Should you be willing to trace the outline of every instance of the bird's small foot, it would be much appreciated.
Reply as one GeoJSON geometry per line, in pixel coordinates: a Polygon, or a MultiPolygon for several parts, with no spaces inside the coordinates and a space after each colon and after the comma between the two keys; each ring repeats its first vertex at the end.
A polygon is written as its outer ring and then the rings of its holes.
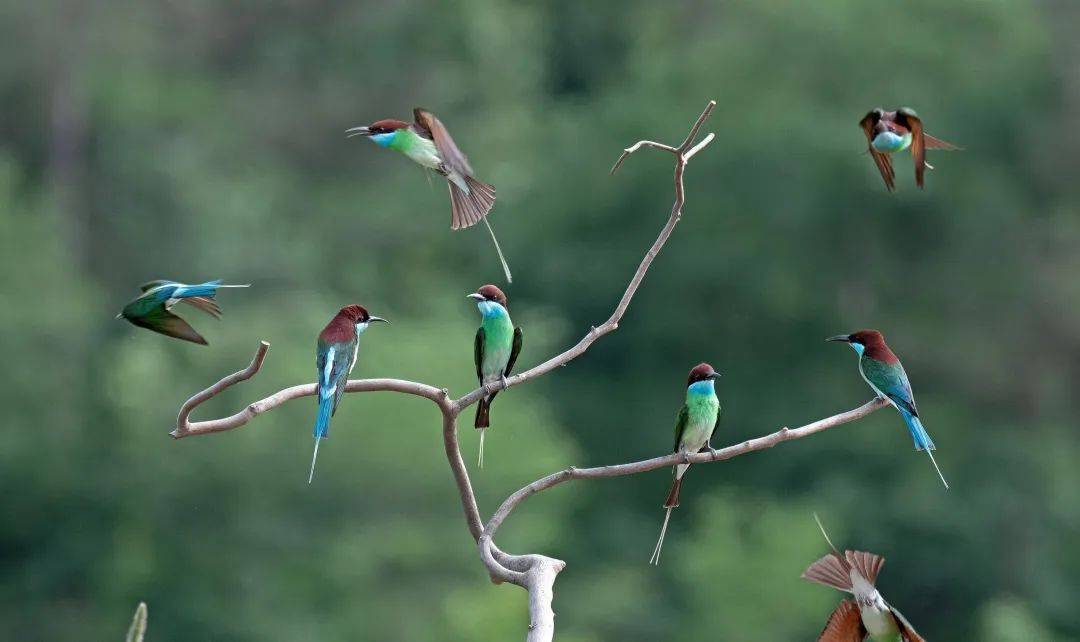
{"type": "Polygon", "coordinates": [[[506,389],[508,386],[507,379],[505,375],[506,374],[501,374],[500,377],[500,381],[502,388],[502,389],[506,389]]]}
{"type": "Polygon", "coordinates": [[[710,455],[711,459],[715,461],[718,455],[718,451],[713,447],[711,445],[708,445],[707,449],[710,455]]]}

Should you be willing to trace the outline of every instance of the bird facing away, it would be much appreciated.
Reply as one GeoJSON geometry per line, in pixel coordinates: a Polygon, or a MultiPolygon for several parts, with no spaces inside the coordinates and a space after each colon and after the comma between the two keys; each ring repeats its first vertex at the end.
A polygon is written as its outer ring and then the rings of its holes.
{"type": "MultiPolygon", "coordinates": [[[[466,296],[475,300],[482,317],[474,342],[474,357],[477,378],[481,386],[498,381],[505,387],[506,377],[510,374],[521,350],[523,337],[522,329],[514,327],[509,315],[507,299],[504,293],[494,285],[489,284],[466,296]]],[[[478,461],[478,466],[483,467],[483,450],[485,430],[490,427],[490,406],[498,391],[497,390],[479,399],[474,426],[481,431],[478,461]]]]}
{"type": "Polygon", "coordinates": [[[213,299],[219,288],[234,288],[249,287],[249,284],[239,285],[223,285],[220,279],[200,284],[190,285],[167,280],[154,280],[140,286],[142,293],[139,297],[128,303],[116,317],[125,319],[135,325],[172,337],[202,345],[208,345],[207,341],[185,321],[171,311],[175,304],[182,301],[217,318],[221,317],[221,309],[213,299]]]}
{"type": "Polygon", "coordinates": [[[357,358],[359,337],[372,322],[390,323],[385,319],[369,315],[365,308],[356,304],[343,307],[331,320],[318,336],[316,353],[317,359],[317,392],[318,412],[313,431],[315,442],[310,474],[308,482],[312,482],[320,440],[328,438],[330,419],[335,412],[357,358]]]}
{"type": "Polygon", "coordinates": [[[884,558],[868,552],[846,550],[842,555],[833,545],[816,515],[815,519],[832,552],[813,563],[801,576],[803,579],[853,594],[854,600],[844,598],[833,612],[818,638],[818,642],[863,642],[867,637],[876,642],[925,642],[901,613],[887,603],[875,586],[876,578],[884,563],[884,558]]]}
{"type": "Polygon", "coordinates": [[[399,151],[424,168],[433,170],[445,178],[449,187],[451,202],[451,229],[456,230],[470,227],[483,220],[490,234],[508,282],[512,282],[511,273],[487,217],[495,202],[495,187],[474,179],[474,173],[466,157],[457,146],[444,125],[435,115],[421,108],[414,108],[414,123],[393,119],[379,120],[369,125],[350,128],[346,132],[348,137],[365,136],[381,147],[399,151]]]}
{"type": "Polygon", "coordinates": [[[844,342],[849,343],[859,356],[858,366],[861,376],[880,398],[884,399],[897,409],[906,423],[913,438],[916,451],[926,450],[946,490],[948,486],[933,456],[934,444],[921,422],[907,374],[897,357],[886,344],[881,332],[870,329],[864,329],[848,335],[839,335],[828,338],[827,341],[844,342]]]}
{"type": "Polygon", "coordinates": [[[863,117],[859,124],[864,131],[868,141],[868,149],[889,191],[895,190],[895,173],[892,166],[890,155],[909,148],[914,159],[916,183],[921,189],[924,185],[924,168],[934,169],[925,159],[926,149],[938,149],[952,151],[962,149],[955,145],[924,133],[922,122],[913,109],[902,107],[895,111],[887,112],[880,108],[876,108],[863,117]]]}
{"type": "MultiPolygon", "coordinates": [[[[721,376],[708,363],[700,363],[690,371],[687,382],[686,401],[678,413],[675,430],[674,453],[691,454],[707,449],[712,452],[711,439],[719,420],[720,406],[715,390],[715,380],[721,376]]],[[[678,506],[682,480],[690,464],[677,464],[673,469],[673,483],[663,506],[666,510],[661,533],[649,563],[658,565],[661,551],[669,520],[673,509],[678,506]]]]}

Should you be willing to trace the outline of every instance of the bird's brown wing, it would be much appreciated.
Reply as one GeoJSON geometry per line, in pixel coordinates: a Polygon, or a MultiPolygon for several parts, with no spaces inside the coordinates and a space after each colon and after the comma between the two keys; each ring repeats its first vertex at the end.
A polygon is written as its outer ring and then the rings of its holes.
{"type": "Polygon", "coordinates": [[[208,345],[207,341],[186,322],[180,317],[164,309],[164,305],[160,305],[157,310],[141,318],[129,319],[132,323],[165,335],[203,345],[208,345]]]}
{"type": "Polygon", "coordinates": [[[856,551],[846,550],[845,556],[848,563],[854,568],[871,584],[876,584],[876,578],[885,561],[883,557],[875,554],[861,551],[856,551]]]}
{"type": "Polygon", "coordinates": [[[924,638],[916,632],[914,628],[898,610],[890,606],[890,610],[898,624],[902,638],[906,642],[926,642],[924,638]]]}
{"type": "Polygon", "coordinates": [[[212,299],[205,297],[190,297],[180,300],[207,313],[216,318],[221,318],[221,310],[217,303],[212,299]]]}
{"type": "Polygon", "coordinates": [[[915,165],[915,176],[917,184],[921,189],[924,185],[926,143],[921,119],[910,110],[901,109],[897,111],[896,123],[910,130],[912,138],[910,149],[915,165]]]}
{"type": "Polygon", "coordinates": [[[895,175],[889,156],[879,152],[874,149],[872,144],[873,138],[874,115],[872,111],[866,115],[859,123],[867,138],[868,142],[868,150],[874,161],[889,191],[894,191],[895,187],[894,181],[895,175]]]}
{"type": "Polygon", "coordinates": [[[442,123],[435,115],[421,108],[414,108],[414,119],[418,126],[422,127],[430,132],[435,145],[446,168],[462,176],[473,176],[473,171],[466,157],[457,146],[442,123]]]}
{"type": "Polygon", "coordinates": [[[836,607],[818,638],[818,642],[862,642],[867,635],[867,631],[862,622],[858,606],[853,600],[845,599],[836,607]]]}
{"type": "Polygon", "coordinates": [[[943,140],[939,139],[924,132],[923,135],[926,149],[937,149],[951,151],[963,150],[963,148],[943,140]]]}
{"type": "Polygon", "coordinates": [[[817,560],[806,569],[801,577],[806,580],[848,592],[852,592],[852,583],[846,563],[838,554],[830,553],[817,560]]]}

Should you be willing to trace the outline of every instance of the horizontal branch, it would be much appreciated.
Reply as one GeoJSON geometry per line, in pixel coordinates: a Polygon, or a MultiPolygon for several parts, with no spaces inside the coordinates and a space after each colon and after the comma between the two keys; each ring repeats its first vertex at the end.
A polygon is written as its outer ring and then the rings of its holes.
{"type": "Polygon", "coordinates": [[[785,427],[772,433],[717,450],[690,454],[684,453],[673,453],[665,456],[624,464],[585,468],[571,467],[539,479],[520,489],[506,499],[485,526],[482,538],[492,539],[496,531],[513,510],[528,497],[573,479],[582,479],[615,477],[641,473],[682,463],[700,464],[726,460],[745,454],[770,448],[782,442],[803,438],[830,428],[860,419],[885,406],[888,402],[880,398],[876,398],[859,407],[794,429],[785,427]]]}

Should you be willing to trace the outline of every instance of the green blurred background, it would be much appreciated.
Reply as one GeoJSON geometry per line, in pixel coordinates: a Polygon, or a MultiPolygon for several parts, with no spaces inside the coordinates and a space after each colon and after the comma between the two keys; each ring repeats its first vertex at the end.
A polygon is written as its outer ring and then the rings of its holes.
{"type": "Polygon", "coordinates": [[[1080,438],[1080,251],[1077,111],[1080,105],[1076,2],[781,0],[667,3],[478,0],[422,6],[403,2],[108,2],[0,2],[0,358],[0,638],[7,640],[119,640],[139,599],[150,603],[149,640],[520,640],[527,623],[523,590],[490,584],[465,527],[440,442],[438,414],[426,400],[382,393],[346,397],[311,487],[306,484],[315,403],[297,400],[235,432],[174,442],[167,435],[186,397],[247,363],[261,338],[273,344],[262,374],[201,407],[196,418],[220,417],[285,386],[314,380],[314,337],[341,304],[358,302],[394,322],[366,333],[355,375],[404,377],[468,392],[477,312],[463,295],[502,276],[483,228],[451,233],[446,192],[403,158],[342,135],[345,128],[426,107],[438,113],[500,197],[492,218],[517,279],[506,291],[526,338],[521,368],[548,358],[606,318],[671,207],[671,158],[642,151],[613,178],[606,174],[621,148],[642,137],[677,143],[710,97],[720,102],[705,129],[718,137],[688,168],[686,214],[616,331],[568,367],[499,397],[484,470],[473,470],[477,436],[466,424],[461,440],[485,518],[514,489],[554,469],[638,460],[667,452],[688,368],[705,359],[722,371],[720,446],[846,410],[870,399],[850,350],[822,340],[863,326],[881,329],[904,360],[952,490],[946,492],[892,410],[808,439],[691,472],[658,570],[646,564],[660,525],[668,472],[561,486],[519,507],[499,536],[503,549],[564,558],[555,601],[560,641],[812,640],[841,594],[798,579],[803,568],[826,550],[810,514],[819,511],[837,543],[886,555],[881,590],[931,640],[1039,641],[1080,639],[1080,438]],[[211,347],[180,343],[112,319],[141,282],[155,278],[252,282],[251,290],[222,293],[223,321],[184,311],[211,347]],[[967,148],[957,153],[931,152],[926,191],[915,189],[908,155],[897,161],[898,192],[886,194],[856,123],[871,107],[916,107],[930,132],[967,148]]]}

